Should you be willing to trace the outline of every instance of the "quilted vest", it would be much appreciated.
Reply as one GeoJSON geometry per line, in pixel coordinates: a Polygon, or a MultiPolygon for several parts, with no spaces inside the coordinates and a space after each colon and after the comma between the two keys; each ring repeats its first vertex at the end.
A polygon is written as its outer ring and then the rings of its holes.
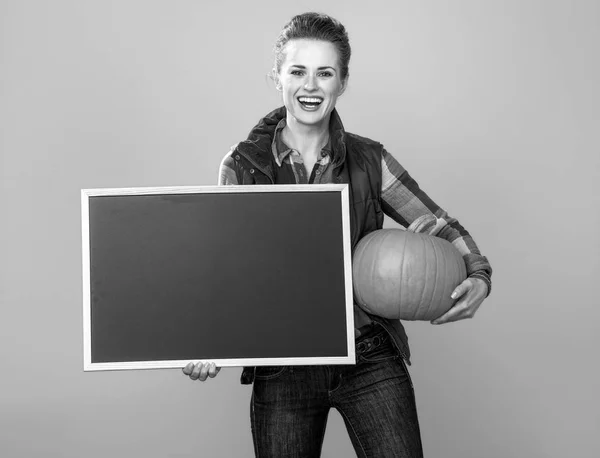
{"type": "MultiPolygon", "coordinates": [[[[380,143],[345,131],[335,108],[331,114],[330,127],[330,137],[333,153],[333,183],[349,183],[350,221],[352,252],[360,239],[372,231],[382,228],[384,217],[381,205],[381,162],[383,147],[380,143]]],[[[281,107],[268,114],[251,131],[246,141],[241,142],[233,148],[231,154],[235,162],[235,168],[239,184],[245,185],[260,184],[273,184],[275,180],[275,164],[271,148],[272,141],[276,126],[286,115],[286,107],[281,107]]],[[[391,336],[402,357],[410,364],[410,355],[406,333],[399,320],[390,320],[372,315],[368,316],[385,328],[391,336]]],[[[253,382],[254,368],[244,367],[241,382],[246,385],[253,382]]]]}

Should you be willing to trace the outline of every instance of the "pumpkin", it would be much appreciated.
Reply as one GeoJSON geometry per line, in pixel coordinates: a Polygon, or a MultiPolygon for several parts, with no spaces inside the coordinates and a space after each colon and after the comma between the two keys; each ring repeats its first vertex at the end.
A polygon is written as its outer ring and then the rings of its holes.
{"type": "Polygon", "coordinates": [[[400,229],[382,229],[372,232],[360,240],[356,247],[353,258],[353,285],[356,304],[369,313],[391,319],[414,320],[432,320],[441,316],[453,306],[454,300],[450,296],[455,288],[466,279],[466,267],[461,255],[451,243],[444,239],[425,233],[413,232],[431,225],[431,221],[420,220],[406,230],[400,229]]]}

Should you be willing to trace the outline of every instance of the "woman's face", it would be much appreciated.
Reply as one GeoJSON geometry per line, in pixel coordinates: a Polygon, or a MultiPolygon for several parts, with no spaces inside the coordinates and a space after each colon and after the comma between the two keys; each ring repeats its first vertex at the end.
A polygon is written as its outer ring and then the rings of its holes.
{"type": "Polygon", "coordinates": [[[331,42],[305,39],[289,40],[284,51],[285,58],[277,77],[278,87],[282,92],[284,104],[288,110],[288,114],[294,117],[298,123],[308,125],[318,125],[329,120],[329,115],[335,107],[337,99],[345,90],[346,80],[341,80],[338,51],[331,42]]]}

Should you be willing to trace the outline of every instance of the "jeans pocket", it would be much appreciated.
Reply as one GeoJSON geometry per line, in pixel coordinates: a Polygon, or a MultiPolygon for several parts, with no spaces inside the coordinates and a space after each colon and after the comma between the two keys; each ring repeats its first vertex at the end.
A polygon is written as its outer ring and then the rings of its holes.
{"type": "Polygon", "coordinates": [[[392,360],[398,357],[397,353],[392,344],[388,341],[381,345],[358,355],[359,361],[370,363],[376,363],[385,361],[392,360]]]}
{"type": "Polygon", "coordinates": [[[271,380],[281,376],[290,366],[259,366],[255,368],[255,379],[262,380],[271,380]]]}

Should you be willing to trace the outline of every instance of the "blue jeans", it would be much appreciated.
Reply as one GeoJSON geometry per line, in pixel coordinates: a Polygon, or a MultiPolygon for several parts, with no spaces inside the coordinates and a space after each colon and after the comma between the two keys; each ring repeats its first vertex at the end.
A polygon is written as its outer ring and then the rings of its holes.
{"type": "Polygon", "coordinates": [[[257,367],[255,377],[251,402],[251,424],[256,457],[320,457],[328,414],[331,407],[337,409],[343,418],[358,457],[371,457],[418,458],[423,456],[418,420],[412,383],[406,365],[397,352],[385,330],[373,331],[357,340],[357,365],[257,367]]]}

